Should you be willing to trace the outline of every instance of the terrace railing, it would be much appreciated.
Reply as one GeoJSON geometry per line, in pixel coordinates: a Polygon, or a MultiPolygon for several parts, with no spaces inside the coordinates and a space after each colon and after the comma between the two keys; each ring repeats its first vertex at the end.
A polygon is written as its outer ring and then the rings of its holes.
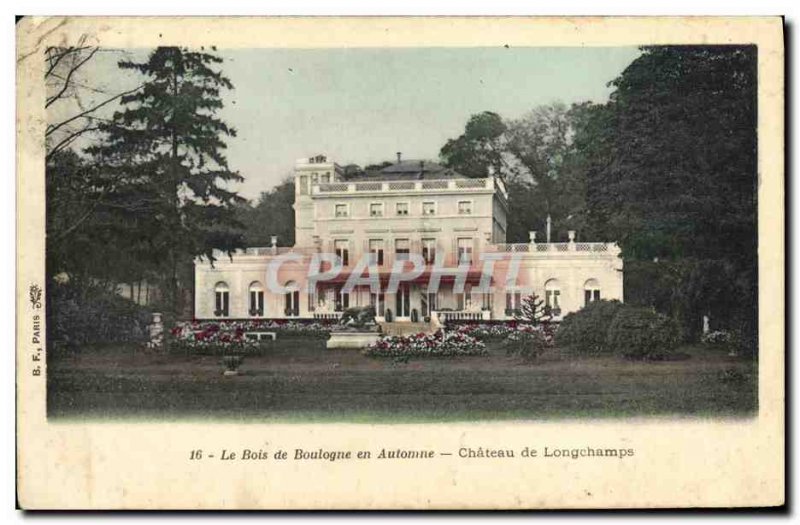
{"type": "Polygon", "coordinates": [[[599,253],[608,252],[613,250],[617,247],[614,243],[592,242],[562,242],[558,243],[521,243],[493,244],[488,246],[486,251],[513,253],[541,253],[566,252],[599,253]]]}
{"type": "Polygon", "coordinates": [[[480,311],[432,311],[432,318],[438,318],[439,322],[443,323],[447,321],[478,320],[487,320],[491,318],[491,312],[488,310],[484,310],[480,311]]]}

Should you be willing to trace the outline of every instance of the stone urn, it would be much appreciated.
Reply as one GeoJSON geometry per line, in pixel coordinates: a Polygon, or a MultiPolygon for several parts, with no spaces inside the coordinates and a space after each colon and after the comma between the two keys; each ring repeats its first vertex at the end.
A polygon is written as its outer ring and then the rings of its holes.
{"type": "Polygon", "coordinates": [[[224,355],[223,358],[223,364],[225,368],[223,375],[226,376],[234,376],[239,375],[239,368],[243,361],[243,356],[237,355],[224,355]]]}

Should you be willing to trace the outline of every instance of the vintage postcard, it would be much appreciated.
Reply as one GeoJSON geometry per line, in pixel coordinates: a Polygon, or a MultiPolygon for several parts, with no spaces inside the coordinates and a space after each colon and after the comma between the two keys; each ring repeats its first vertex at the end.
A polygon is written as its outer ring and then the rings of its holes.
{"type": "Polygon", "coordinates": [[[784,505],[784,50],[782,18],[377,18],[24,18],[17,23],[17,481],[19,506],[26,509],[536,509],[756,507],[784,505]]]}

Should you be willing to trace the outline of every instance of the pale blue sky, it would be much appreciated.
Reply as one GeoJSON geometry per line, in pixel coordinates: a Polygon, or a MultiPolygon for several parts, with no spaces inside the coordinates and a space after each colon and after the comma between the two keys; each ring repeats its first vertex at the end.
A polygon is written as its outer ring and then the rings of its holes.
{"type": "MultiPolygon", "coordinates": [[[[407,158],[435,159],[446,140],[460,134],[470,115],[489,109],[507,118],[518,118],[538,105],[554,102],[605,101],[611,91],[606,84],[617,76],[639,53],[636,48],[497,48],[330,49],[279,49],[219,50],[225,60],[222,67],[236,89],[223,95],[226,106],[220,116],[239,131],[237,138],[229,140],[228,161],[246,179],[239,189],[242,195],[251,199],[274,186],[291,172],[295,159],[323,153],[341,164],[356,163],[361,165],[393,159],[398,150],[407,158]]],[[[112,89],[135,81],[115,69],[116,56],[109,52],[93,73],[112,89]]]]}

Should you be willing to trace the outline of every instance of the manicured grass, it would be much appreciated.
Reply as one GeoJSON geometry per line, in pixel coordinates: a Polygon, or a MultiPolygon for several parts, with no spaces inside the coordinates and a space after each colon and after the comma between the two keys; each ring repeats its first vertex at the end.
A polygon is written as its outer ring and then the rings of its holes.
{"type": "Polygon", "coordinates": [[[489,343],[490,356],[412,360],[404,365],[385,358],[368,358],[355,351],[325,350],[323,340],[283,338],[260,356],[246,357],[239,377],[222,377],[221,357],[151,354],[127,345],[85,348],[78,355],[48,359],[48,416],[56,420],[137,418],[143,420],[210,419],[254,422],[271,421],[365,422],[466,421],[490,419],[540,419],[586,417],[636,417],[663,416],[736,417],[753,415],[757,409],[757,364],[748,359],[727,356],[722,350],[699,346],[681,348],[684,359],[660,362],[633,362],[614,357],[572,358],[553,351],[531,364],[503,354],[496,343],[489,343]]]}

